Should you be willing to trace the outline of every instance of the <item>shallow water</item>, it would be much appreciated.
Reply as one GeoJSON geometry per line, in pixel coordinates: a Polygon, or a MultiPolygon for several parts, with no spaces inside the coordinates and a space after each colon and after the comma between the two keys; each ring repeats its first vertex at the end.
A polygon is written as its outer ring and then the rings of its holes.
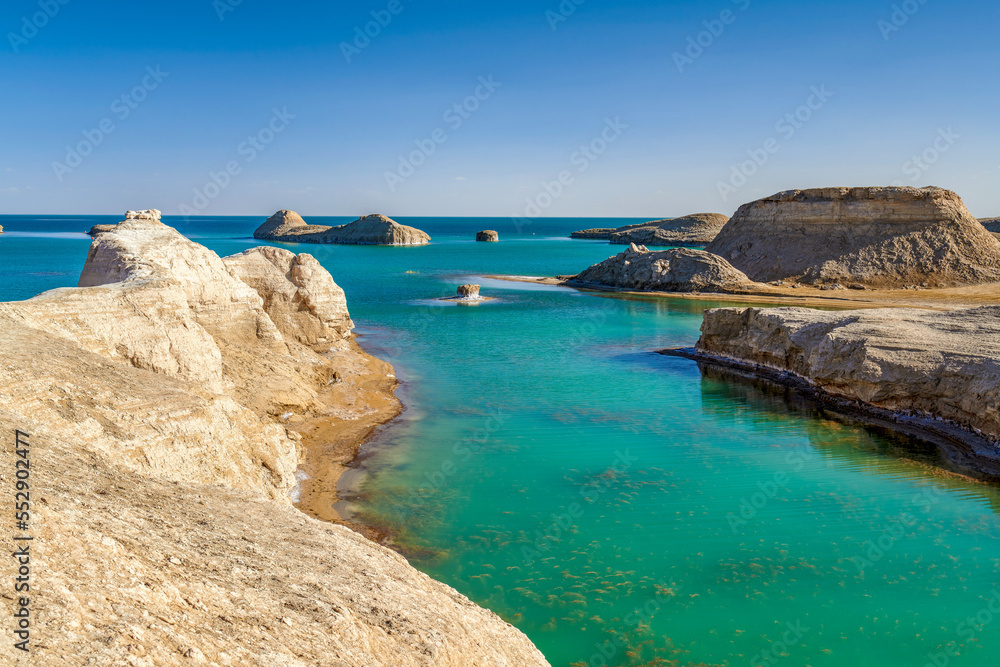
{"type": "MultiPolygon", "coordinates": [[[[570,230],[636,221],[545,220],[518,234],[508,220],[399,219],[431,232],[435,243],[422,248],[287,246],[316,255],[344,288],[366,344],[395,363],[409,410],[366,447],[364,483],[351,504],[359,519],[391,530],[398,544],[416,566],[492,609],[528,634],[556,667],[575,665],[995,665],[1000,645],[1000,491],[941,470],[934,449],[917,441],[836,420],[781,390],[700,368],[692,361],[655,355],[652,350],[695,343],[703,309],[720,303],[617,298],[559,288],[481,280],[483,294],[498,300],[472,307],[440,307],[428,299],[455,294],[455,286],[480,274],[571,274],[622,249],[600,242],[563,240],[570,230]],[[501,244],[474,243],[474,233],[487,228],[500,230],[501,244]]],[[[78,232],[113,219],[78,216],[74,221],[0,217],[6,230],[36,234],[0,236],[0,299],[24,298],[44,289],[75,284],[89,241],[37,234],[78,232]]],[[[174,225],[224,255],[259,244],[249,237],[260,218],[219,218],[174,225]]]]}

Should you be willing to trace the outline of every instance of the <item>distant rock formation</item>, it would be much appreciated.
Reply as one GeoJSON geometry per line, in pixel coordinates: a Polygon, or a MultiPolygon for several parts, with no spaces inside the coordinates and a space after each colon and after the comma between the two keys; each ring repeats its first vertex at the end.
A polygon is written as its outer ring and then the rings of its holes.
{"type": "MultiPolygon", "coordinates": [[[[993,306],[945,312],[916,309],[881,309],[829,312],[803,308],[776,308],[714,309],[706,312],[697,351],[704,355],[798,376],[827,394],[891,411],[908,411],[949,419],[971,429],[978,429],[992,439],[1000,439],[1000,307],[993,306]]],[[[997,450],[986,453],[996,461],[997,450]]]]}
{"type": "Polygon", "coordinates": [[[569,282],[587,285],[596,285],[640,291],[709,292],[733,293],[746,292],[763,286],[756,284],[721,258],[700,250],[683,248],[654,251],[632,244],[629,249],[609,259],[590,267],[573,278],[569,282]]]}
{"type": "Polygon", "coordinates": [[[278,422],[285,411],[347,421],[362,419],[352,406],[375,392],[390,394],[392,386],[331,380],[369,358],[349,338],[350,318],[341,291],[313,258],[267,247],[224,259],[152,218],[132,217],[93,239],[78,288],[55,289],[23,302],[0,303],[0,431],[30,433],[32,468],[52,472],[32,477],[37,552],[31,554],[46,582],[45,611],[32,623],[42,641],[32,648],[37,664],[250,665],[390,664],[404,667],[486,665],[545,667],[548,663],[523,634],[447,586],[417,571],[400,556],[343,527],[314,520],[290,506],[289,492],[295,487],[301,436],[278,422]]]}
{"type": "Polygon", "coordinates": [[[383,215],[369,215],[347,224],[333,227],[327,226],[309,225],[294,211],[282,210],[277,212],[254,232],[254,237],[258,239],[285,242],[328,244],[371,245],[424,245],[431,240],[429,235],[415,228],[402,225],[383,215]]]}
{"type": "Polygon", "coordinates": [[[650,246],[705,246],[713,240],[729,220],[727,216],[715,213],[697,213],[678,218],[657,221],[619,229],[609,235],[609,243],[626,245],[632,243],[650,246]]]}
{"type": "Polygon", "coordinates": [[[477,233],[476,238],[476,242],[499,242],[499,235],[497,231],[491,230],[485,230],[477,233]]]}
{"type": "Polygon", "coordinates": [[[161,218],[161,212],[156,209],[148,209],[150,210],[131,211],[127,211],[125,215],[125,220],[152,220],[159,221],[161,218]]]}
{"type": "Polygon", "coordinates": [[[575,231],[570,234],[570,237],[576,239],[601,240],[608,240],[611,234],[617,231],[619,228],[592,228],[584,230],[575,231]]]}
{"type": "Polygon", "coordinates": [[[0,234],[4,233],[3,232],[3,228],[4,227],[0,226],[0,234]]]}
{"type": "Polygon", "coordinates": [[[728,221],[728,217],[721,214],[711,213],[697,213],[678,218],[657,220],[614,228],[594,228],[572,232],[570,236],[577,239],[608,240],[614,244],[627,245],[633,243],[645,245],[676,246],[704,246],[711,242],[728,221]]]}
{"type": "Polygon", "coordinates": [[[995,235],[1000,235],[1000,217],[996,217],[992,218],[985,218],[979,219],[979,222],[989,231],[995,235]]]}
{"type": "Polygon", "coordinates": [[[99,224],[91,227],[87,234],[93,237],[99,234],[113,231],[117,228],[117,224],[99,224]]]}
{"type": "Polygon", "coordinates": [[[877,288],[894,288],[924,284],[934,287],[1000,282],[1000,242],[972,217],[956,193],[936,187],[858,187],[786,191],[742,206],[706,250],[723,258],[756,281],[792,280],[804,283],[855,283],[877,288]]]}
{"type": "Polygon", "coordinates": [[[466,284],[458,287],[457,292],[458,296],[464,299],[479,299],[481,286],[476,284],[466,284]]]}

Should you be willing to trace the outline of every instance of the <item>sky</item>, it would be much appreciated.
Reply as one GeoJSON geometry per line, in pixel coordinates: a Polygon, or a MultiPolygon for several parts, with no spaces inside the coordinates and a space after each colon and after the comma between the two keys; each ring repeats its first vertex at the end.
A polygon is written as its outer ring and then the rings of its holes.
{"type": "Polygon", "coordinates": [[[78,0],[5,0],[0,11],[0,122],[0,214],[114,214],[147,207],[182,215],[267,215],[285,207],[309,215],[580,217],[670,217],[696,212],[732,213],[743,203],[784,190],[823,186],[935,185],[958,191],[976,217],[1000,216],[1000,40],[1000,6],[993,1],[932,0],[808,2],[779,0],[718,0],[707,2],[576,0],[432,1],[176,0],[165,2],[78,0]]]}

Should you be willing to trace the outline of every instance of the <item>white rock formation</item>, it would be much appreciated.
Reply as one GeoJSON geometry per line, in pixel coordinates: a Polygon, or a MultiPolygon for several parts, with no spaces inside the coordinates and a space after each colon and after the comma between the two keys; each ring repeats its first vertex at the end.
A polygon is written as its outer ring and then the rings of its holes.
{"type": "Polygon", "coordinates": [[[345,225],[333,226],[308,225],[295,211],[282,210],[277,212],[254,232],[254,237],[259,239],[283,242],[360,245],[422,245],[430,242],[430,236],[418,229],[400,224],[384,215],[373,214],[365,216],[345,225]]]}

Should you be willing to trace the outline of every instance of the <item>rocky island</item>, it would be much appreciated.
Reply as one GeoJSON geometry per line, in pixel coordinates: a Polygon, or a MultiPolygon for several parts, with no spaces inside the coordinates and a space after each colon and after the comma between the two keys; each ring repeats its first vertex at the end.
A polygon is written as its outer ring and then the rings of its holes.
{"type": "Polygon", "coordinates": [[[571,238],[586,239],[605,239],[614,244],[628,245],[633,243],[649,246],[704,246],[712,241],[729,220],[728,216],[712,213],[698,213],[671,219],[665,219],[614,228],[598,228],[578,231],[571,234],[571,238]]]}
{"type": "Polygon", "coordinates": [[[15,436],[30,443],[34,530],[32,561],[45,584],[33,598],[36,663],[56,667],[82,664],[303,666],[308,665],[547,665],[525,635],[448,587],[413,569],[404,559],[347,528],[311,518],[291,505],[299,463],[310,458],[311,435],[284,422],[288,414],[362,421],[373,393],[393,403],[391,368],[358,348],[343,291],[311,256],[262,247],[223,259],[152,217],[137,214],[94,238],[77,287],[53,290],[26,301],[0,304],[0,427],[12,446],[15,436]]]}
{"type": "Polygon", "coordinates": [[[281,210],[272,216],[254,232],[254,238],[273,241],[299,243],[363,245],[421,245],[429,243],[432,238],[424,232],[412,227],[402,225],[385,216],[376,214],[365,216],[345,225],[331,226],[308,225],[295,211],[281,210]]]}
{"type": "Polygon", "coordinates": [[[484,230],[477,233],[476,238],[476,242],[499,242],[499,235],[497,231],[493,230],[484,230]]]}
{"type": "Polygon", "coordinates": [[[585,286],[600,286],[642,291],[697,292],[748,292],[756,288],[765,287],[756,284],[721,258],[701,250],[682,248],[652,252],[645,247],[632,244],[627,250],[600,263],[594,265],[569,280],[567,284],[585,286]]]}

